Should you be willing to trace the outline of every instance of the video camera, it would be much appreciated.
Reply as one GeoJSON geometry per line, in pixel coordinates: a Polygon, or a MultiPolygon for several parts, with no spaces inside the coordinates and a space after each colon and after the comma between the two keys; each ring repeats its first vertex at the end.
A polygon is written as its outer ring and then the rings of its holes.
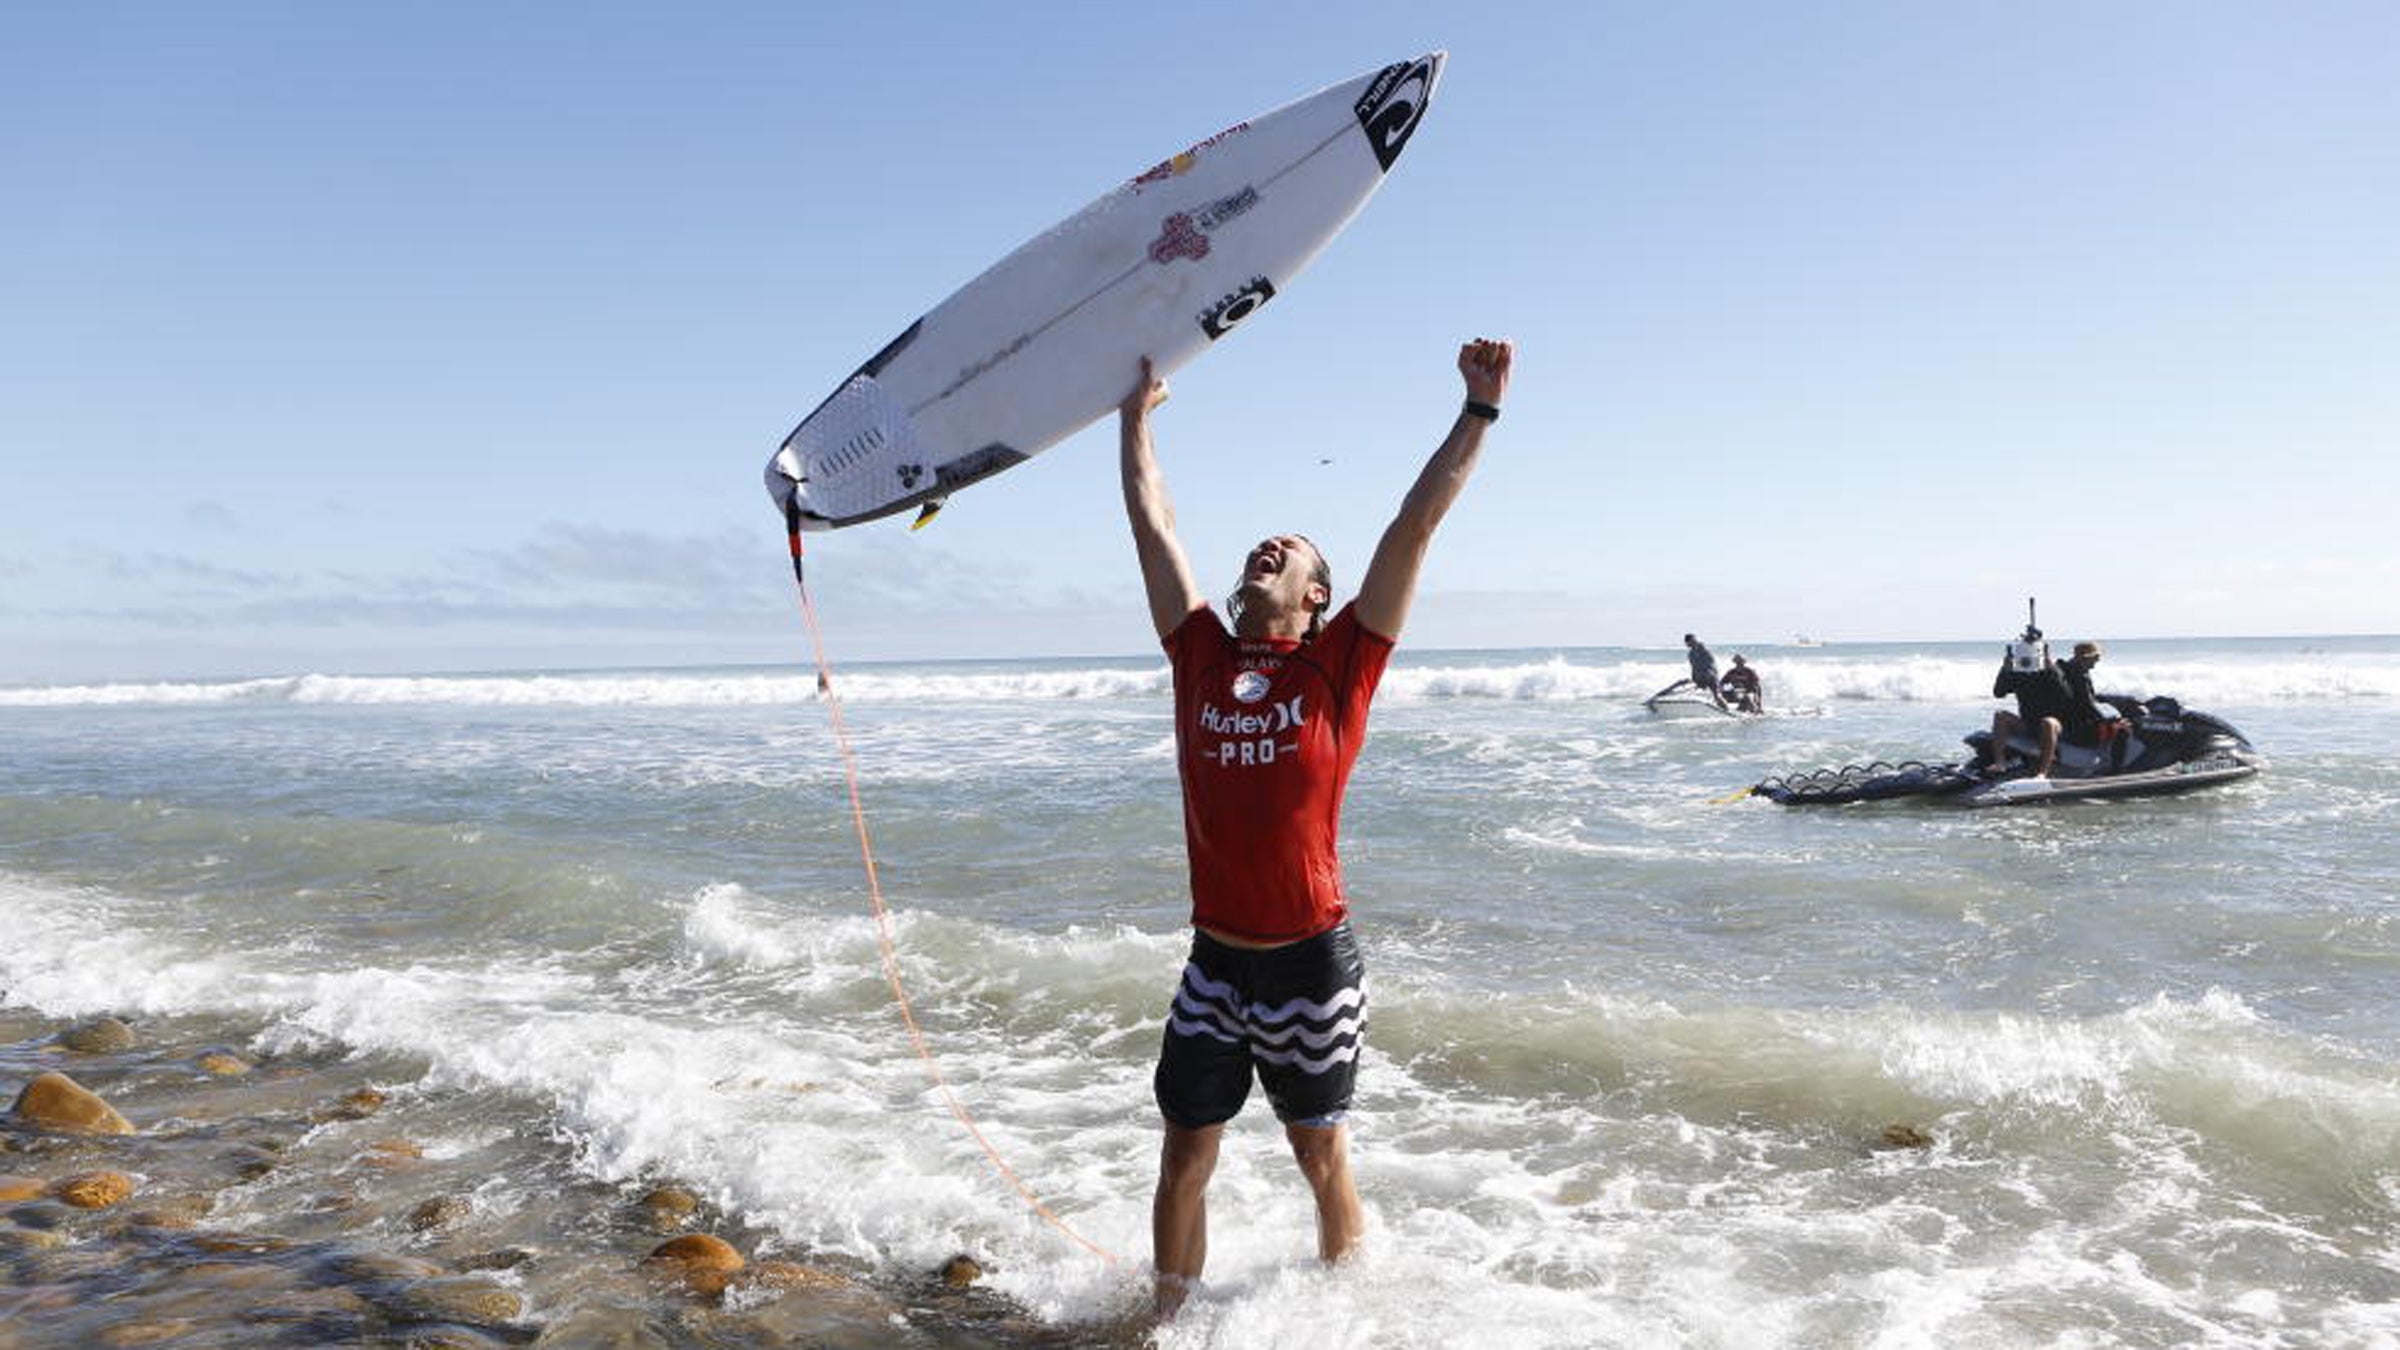
{"type": "Polygon", "coordinates": [[[2007,645],[2008,663],[2012,670],[2022,673],[2038,672],[2048,663],[2049,653],[2041,631],[2035,623],[2035,598],[2028,597],[2028,621],[2020,637],[2007,645]]]}

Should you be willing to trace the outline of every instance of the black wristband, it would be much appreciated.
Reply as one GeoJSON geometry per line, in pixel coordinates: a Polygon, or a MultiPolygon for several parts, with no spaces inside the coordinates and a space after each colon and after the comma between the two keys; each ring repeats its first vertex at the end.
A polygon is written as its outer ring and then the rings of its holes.
{"type": "Polygon", "coordinates": [[[1463,406],[1464,413],[1488,422],[1496,422],[1501,414],[1501,409],[1493,404],[1468,399],[1463,406]]]}

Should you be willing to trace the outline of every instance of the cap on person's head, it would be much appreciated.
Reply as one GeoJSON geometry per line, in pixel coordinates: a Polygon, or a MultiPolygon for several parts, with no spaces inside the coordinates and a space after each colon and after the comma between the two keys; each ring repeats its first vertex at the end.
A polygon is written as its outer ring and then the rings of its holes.
{"type": "Polygon", "coordinates": [[[2090,657],[2096,659],[2103,655],[2103,649],[2099,643],[2092,641],[2082,641],[2075,644],[2072,654],[2076,658],[2090,657]]]}

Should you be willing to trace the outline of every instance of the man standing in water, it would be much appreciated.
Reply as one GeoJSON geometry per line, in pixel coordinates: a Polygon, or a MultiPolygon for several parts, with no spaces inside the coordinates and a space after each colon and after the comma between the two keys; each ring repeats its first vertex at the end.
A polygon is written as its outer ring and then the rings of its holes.
{"type": "Polygon", "coordinates": [[[1172,1317],[1206,1264],[1206,1195],[1225,1125],[1242,1107],[1256,1073],[1315,1197],[1320,1257],[1335,1263],[1357,1246],[1365,1219],[1348,1164],[1345,1125],[1365,1023],[1363,968],[1349,925],[1337,854],[1338,816],[1347,779],[1364,737],[1369,703],[1405,619],[1432,534],[1463,488],[1504,397],[1514,353],[1510,342],[1476,339],[1459,350],[1466,402],[1379,541],[1354,600],[1328,621],[1332,581],[1325,557],[1302,535],[1271,536],[1249,551],[1224,624],[1206,604],[1175,531],[1173,508],[1153,450],[1148,417],[1168,394],[1145,360],[1140,384],[1120,408],[1122,486],[1153,623],[1171,658],[1194,928],[1193,946],[1168,1017],[1153,1086],[1166,1128],[1152,1218],[1157,1312],[1172,1317]]]}
{"type": "Polygon", "coordinates": [[[1719,679],[1715,659],[1707,647],[1694,634],[1688,633],[1683,636],[1690,672],[1689,683],[1705,692],[1720,708],[1725,705],[1719,689],[1719,679]]]}

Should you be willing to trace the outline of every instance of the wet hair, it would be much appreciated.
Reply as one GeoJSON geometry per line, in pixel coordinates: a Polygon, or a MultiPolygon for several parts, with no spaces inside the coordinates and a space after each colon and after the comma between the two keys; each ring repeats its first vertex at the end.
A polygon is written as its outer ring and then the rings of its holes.
{"type": "MultiPolygon", "coordinates": [[[[1315,560],[1310,573],[1310,582],[1324,589],[1326,598],[1313,609],[1304,640],[1312,640],[1323,632],[1332,595],[1332,581],[1329,564],[1320,548],[1305,535],[1294,535],[1308,545],[1315,560]]],[[[1237,628],[1245,608],[1240,586],[1227,596],[1224,603],[1229,625],[1237,628]]]]}

